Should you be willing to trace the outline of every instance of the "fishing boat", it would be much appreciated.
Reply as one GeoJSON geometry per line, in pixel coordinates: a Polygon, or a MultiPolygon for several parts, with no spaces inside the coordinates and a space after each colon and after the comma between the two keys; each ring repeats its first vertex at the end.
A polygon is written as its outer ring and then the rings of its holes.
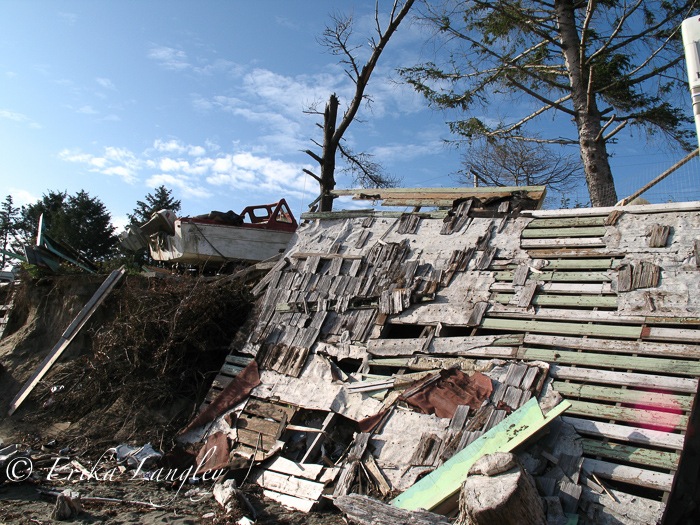
{"type": "Polygon", "coordinates": [[[155,214],[153,219],[155,226],[147,227],[151,221],[141,227],[151,256],[154,260],[195,265],[233,261],[260,262],[284,252],[298,225],[286,201],[282,199],[277,203],[249,206],[240,213],[214,211],[208,214],[174,219],[172,214],[164,213],[155,214]]]}

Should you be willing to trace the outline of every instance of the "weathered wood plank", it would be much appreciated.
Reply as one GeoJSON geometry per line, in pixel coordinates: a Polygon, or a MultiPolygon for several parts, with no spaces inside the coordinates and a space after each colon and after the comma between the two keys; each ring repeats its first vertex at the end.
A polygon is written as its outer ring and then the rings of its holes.
{"type": "Polygon", "coordinates": [[[549,218],[533,219],[527,226],[527,228],[551,228],[574,227],[597,226],[603,226],[605,223],[605,216],[592,216],[588,217],[579,217],[549,218]]]}
{"type": "Polygon", "coordinates": [[[606,245],[603,238],[599,237],[581,237],[579,238],[564,238],[542,239],[523,239],[521,242],[521,248],[526,249],[561,248],[582,247],[605,247],[606,245]]]}
{"type": "MultiPolygon", "coordinates": [[[[597,284],[581,283],[570,283],[546,282],[540,286],[540,291],[545,292],[571,294],[611,294],[615,293],[610,282],[597,284]]],[[[515,289],[511,282],[502,281],[493,283],[490,288],[491,291],[503,291],[507,292],[515,289]]]]}
{"type": "Polygon", "coordinates": [[[535,348],[528,347],[521,350],[518,355],[531,360],[541,360],[551,363],[559,363],[563,364],[602,367],[614,369],[631,370],[665,373],[685,376],[700,377],[700,361],[688,361],[673,359],[664,359],[647,357],[611,355],[535,348]]]}
{"type": "Polygon", "coordinates": [[[266,470],[297,477],[304,478],[309,480],[316,481],[325,469],[324,465],[312,464],[304,464],[295,462],[278,455],[266,466],[266,470]]]}
{"type": "Polygon", "coordinates": [[[611,439],[655,447],[673,450],[682,450],[684,442],[684,436],[680,434],[631,426],[596,421],[569,416],[565,416],[561,419],[574,427],[579,434],[611,439]]]}
{"type": "Polygon", "coordinates": [[[583,464],[583,470],[590,474],[595,474],[601,478],[614,480],[638,486],[670,492],[674,476],[671,474],[667,474],[634,467],[620,465],[600,460],[585,458],[583,464]]]}
{"type": "Polygon", "coordinates": [[[684,415],[641,409],[610,405],[574,400],[567,400],[572,404],[568,412],[572,415],[578,415],[608,420],[632,423],[656,429],[665,430],[676,430],[683,431],[687,427],[688,417],[684,415]]]}
{"type": "Polygon", "coordinates": [[[564,321],[582,323],[604,323],[612,325],[618,324],[622,326],[637,325],[641,326],[647,321],[648,317],[641,315],[622,315],[615,311],[597,309],[570,308],[566,309],[542,306],[535,310],[524,310],[508,304],[504,305],[497,303],[492,305],[488,313],[488,317],[495,318],[520,319],[528,319],[542,321],[564,321]]]}
{"type": "Polygon", "coordinates": [[[645,388],[654,388],[663,391],[688,393],[693,394],[698,390],[698,380],[694,378],[687,378],[646,374],[630,372],[623,372],[564,366],[553,363],[550,366],[550,376],[563,380],[584,381],[594,383],[645,388]]]}
{"type": "MultiPolygon", "coordinates": [[[[551,282],[608,282],[612,281],[612,276],[604,271],[592,271],[588,272],[580,271],[549,271],[545,270],[531,275],[531,279],[536,281],[551,282]]],[[[515,275],[514,271],[504,270],[506,271],[496,271],[494,274],[496,281],[512,281],[515,275]]]]}
{"type": "Polygon", "coordinates": [[[680,459],[680,454],[675,452],[661,451],[609,442],[604,442],[588,439],[581,439],[584,454],[606,459],[639,464],[649,467],[659,468],[669,470],[676,470],[680,459]]]}
{"type": "Polygon", "coordinates": [[[624,213],[633,214],[647,214],[677,212],[682,211],[696,211],[700,210],[700,201],[684,202],[643,205],[634,205],[607,207],[583,208],[548,210],[535,210],[523,212],[523,215],[541,218],[587,217],[594,216],[606,216],[613,211],[617,210],[624,213]]]}
{"type": "Polygon", "coordinates": [[[585,269],[592,270],[599,269],[599,270],[616,268],[619,264],[619,259],[608,257],[598,258],[593,259],[587,258],[563,259],[540,259],[546,262],[546,266],[543,268],[548,270],[553,269],[563,270],[570,269],[585,269]]]}
{"type": "Polygon", "coordinates": [[[652,326],[646,329],[643,335],[644,339],[653,339],[669,341],[688,342],[700,343],[700,330],[687,329],[683,328],[668,328],[652,326]]]}
{"type": "Polygon", "coordinates": [[[275,440],[279,437],[281,428],[281,423],[276,421],[272,421],[263,418],[243,415],[236,422],[236,429],[243,429],[273,437],[275,440]]]}
{"type": "Polygon", "coordinates": [[[576,323],[499,318],[485,317],[482,321],[481,327],[485,329],[504,330],[511,332],[519,331],[526,332],[595,336],[620,337],[635,339],[641,337],[642,329],[640,326],[608,325],[599,324],[595,325],[576,323]]]}
{"type": "Polygon", "coordinates": [[[661,393],[657,391],[645,391],[575,383],[559,381],[554,381],[552,387],[567,399],[576,398],[599,400],[659,408],[663,408],[684,411],[689,411],[693,401],[693,396],[680,395],[667,393],[661,393]]]}
{"type": "Polygon", "coordinates": [[[602,339],[554,336],[537,334],[526,334],[523,339],[525,344],[534,345],[542,345],[567,348],[578,350],[601,351],[608,353],[624,353],[670,357],[676,357],[694,359],[700,359],[700,348],[696,345],[667,343],[644,341],[615,341],[615,344],[610,344],[610,340],[602,339]]]}
{"type": "Polygon", "coordinates": [[[367,348],[368,353],[375,356],[409,356],[415,353],[424,353],[448,355],[462,355],[472,349],[491,346],[498,347],[517,345],[522,344],[523,336],[519,335],[498,335],[458,337],[436,337],[431,340],[426,338],[394,339],[376,339],[368,341],[367,348]]]}
{"type": "Polygon", "coordinates": [[[537,291],[538,285],[536,281],[532,281],[527,283],[520,292],[518,297],[517,306],[521,308],[527,308],[533,303],[533,299],[537,291]]]}
{"type": "Polygon", "coordinates": [[[125,274],[127,270],[123,267],[117,270],[113,270],[65,330],[57,343],[46,356],[34,373],[30,377],[12,400],[8,412],[8,416],[12,415],[58,359],[102,303],[125,274]]]}
{"type": "Polygon", "coordinates": [[[567,237],[571,238],[586,237],[601,237],[605,235],[606,231],[605,226],[577,227],[565,227],[533,228],[530,223],[527,228],[522,231],[521,236],[522,239],[533,239],[562,238],[567,237]]]}
{"type": "Polygon", "coordinates": [[[251,431],[240,428],[237,431],[237,442],[261,450],[270,451],[276,442],[275,438],[255,431],[251,431]]]}
{"type": "Polygon", "coordinates": [[[311,500],[318,500],[323,492],[324,484],[313,481],[307,479],[299,478],[267,470],[262,470],[252,475],[252,481],[263,487],[280,493],[311,500]]]}
{"type": "Polygon", "coordinates": [[[318,501],[294,496],[267,489],[263,489],[263,495],[268,498],[277,502],[286,507],[306,513],[310,512],[318,501]]]}
{"type": "Polygon", "coordinates": [[[277,421],[289,421],[296,411],[296,408],[288,406],[271,403],[260,399],[250,398],[244,408],[245,412],[273,419],[277,421]]]}
{"type": "MultiPolygon", "coordinates": [[[[518,303],[519,307],[527,306],[527,304],[533,304],[539,306],[561,306],[584,307],[594,308],[598,307],[603,308],[613,308],[617,307],[617,298],[613,296],[586,296],[542,294],[538,294],[524,305],[518,303]]],[[[502,304],[508,304],[517,296],[513,293],[496,293],[491,299],[502,304]]]]}
{"type": "Polygon", "coordinates": [[[666,247],[667,242],[668,238],[671,232],[671,227],[666,225],[660,225],[656,224],[651,227],[648,233],[648,246],[654,248],[666,247]]]}
{"type": "Polygon", "coordinates": [[[408,511],[359,494],[353,494],[334,498],[333,504],[349,517],[352,523],[357,523],[361,525],[447,525],[451,523],[445,516],[424,511],[408,511]]]}

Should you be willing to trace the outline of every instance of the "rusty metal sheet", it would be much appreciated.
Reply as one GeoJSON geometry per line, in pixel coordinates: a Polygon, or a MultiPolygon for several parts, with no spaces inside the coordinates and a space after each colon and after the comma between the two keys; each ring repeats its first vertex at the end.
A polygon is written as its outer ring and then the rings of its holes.
{"type": "Polygon", "coordinates": [[[483,401],[489,398],[493,389],[490,378],[481,373],[476,372],[470,376],[457,369],[441,370],[439,379],[435,380],[428,379],[422,380],[408,390],[412,394],[401,399],[421,412],[427,414],[434,414],[438,417],[445,418],[453,418],[458,405],[468,405],[472,410],[476,410],[482,405],[483,401]]]}

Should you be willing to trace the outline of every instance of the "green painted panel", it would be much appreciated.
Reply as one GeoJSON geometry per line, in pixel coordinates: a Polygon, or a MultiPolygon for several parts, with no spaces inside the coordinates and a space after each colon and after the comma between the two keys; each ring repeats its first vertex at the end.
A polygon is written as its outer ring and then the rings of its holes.
{"type": "Polygon", "coordinates": [[[591,237],[601,237],[605,235],[606,231],[605,227],[601,226],[597,227],[587,227],[555,228],[532,228],[528,227],[521,232],[521,238],[535,239],[546,238],[568,238],[591,237]]]}
{"type": "Polygon", "coordinates": [[[546,268],[546,270],[555,269],[602,269],[614,268],[618,266],[620,262],[619,259],[605,258],[585,259],[576,258],[572,259],[544,259],[548,261],[546,268]]]}
{"type": "Polygon", "coordinates": [[[547,218],[533,219],[527,226],[527,228],[553,228],[591,226],[603,226],[606,220],[606,216],[596,216],[592,217],[576,217],[554,218],[547,218]]]}
{"type": "Polygon", "coordinates": [[[607,443],[586,439],[582,439],[583,453],[589,455],[614,460],[640,464],[645,466],[654,467],[671,470],[676,470],[680,459],[680,454],[673,452],[653,450],[632,446],[608,442],[607,443]]]}
{"type": "Polygon", "coordinates": [[[685,431],[688,423],[688,417],[684,415],[658,411],[628,407],[624,407],[574,400],[568,400],[571,405],[568,413],[572,415],[578,415],[607,420],[631,423],[640,426],[651,429],[669,432],[675,430],[685,431]]]}
{"type": "Polygon", "coordinates": [[[623,325],[578,323],[530,320],[485,317],[482,321],[481,328],[488,329],[543,333],[562,334],[629,338],[636,339],[640,337],[642,332],[641,326],[631,326],[623,325]]]}
{"type": "Polygon", "coordinates": [[[435,470],[418,481],[411,487],[390,502],[394,506],[411,511],[421,509],[431,510],[457,495],[464,481],[470,468],[476,460],[485,455],[496,452],[509,452],[525,441],[570,407],[567,402],[560,403],[544,417],[535,397],[451,458],[435,470]]]}
{"type": "Polygon", "coordinates": [[[623,370],[631,370],[697,377],[700,376],[700,362],[675,359],[663,359],[659,358],[617,355],[610,355],[601,353],[581,352],[532,348],[523,348],[520,355],[529,360],[542,360],[551,363],[569,364],[593,367],[602,367],[623,370]]]}
{"type": "Polygon", "coordinates": [[[555,381],[552,385],[554,389],[567,398],[576,398],[593,399],[661,408],[674,409],[688,412],[692,406],[692,396],[677,395],[673,394],[602,386],[555,381]]]}
{"type": "MultiPolygon", "coordinates": [[[[562,282],[608,282],[612,280],[611,276],[607,272],[601,271],[582,272],[562,271],[543,271],[540,273],[530,274],[530,278],[539,281],[562,282]]],[[[512,281],[514,272],[506,270],[504,271],[498,271],[494,272],[497,281],[512,281]]]]}
{"type": "MultiPolygon", "coordinates": [[[[617,296],[603,296],[595,295],[587,296],[538,294],[532,299],[531,304],[542,306],[554,306],[593,307],[598,307],[613,308],[617,307],[617,296]]],[[[502,304],[508,304],[513,298],[515,294],[509,293],[495,293],[492,299],[502,304]]]]}

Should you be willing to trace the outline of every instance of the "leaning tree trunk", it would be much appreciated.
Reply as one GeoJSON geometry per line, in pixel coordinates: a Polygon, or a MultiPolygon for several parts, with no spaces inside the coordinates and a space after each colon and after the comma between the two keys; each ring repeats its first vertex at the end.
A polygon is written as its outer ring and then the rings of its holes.
{"type": "Polygon", "coordinates": [[[573,0],[555,0],[555,5],[558,28],[571,86],[572,100],[578,132],[580,151],[592,206],[610,206],[618,202],[612,174],[608,159],[606,144],[602,135],[601,116],[596,103],[596,96],[594,92],[589,92],[589,72],[583,61],[580,38],[575,24],[575,10],[573,0]]]}
{"type": "Polygon", "coordinates": [[[325,212],[332,211],[334,197],[329,192],[335,188],[335,180],[334,176],[336,163],[336,155],[338,144],[335,136],[337,116],[339,101],[336,95],[332,94],[329,99],[324,112],[324,136],[321,166],[320,185],[321,198],[320,205],[320,211],[325,212]]]}

